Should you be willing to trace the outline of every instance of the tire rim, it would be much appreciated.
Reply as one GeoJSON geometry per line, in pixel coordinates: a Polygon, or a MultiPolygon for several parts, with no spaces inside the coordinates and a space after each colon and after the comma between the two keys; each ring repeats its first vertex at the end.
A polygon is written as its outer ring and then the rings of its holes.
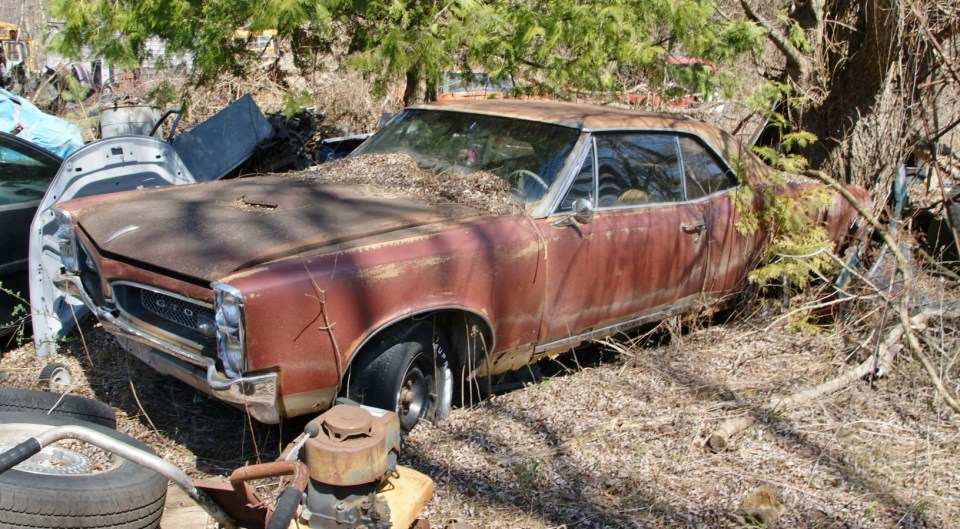
{"type": "MultiPolygon", "coordinates": [[[[92,466],[91,460],[82,454],[69,449],[54,446],[44,448],[38,453],[12,468],[20,471],[37,474],[60,475],[83,475],[88,474],[92,466]]],[[[0,446],[0,453],[7,451],[14,446],[0,446]]]]}
{"type": "Polygon", "coordinates": [[[49,386],[51,390],[56,392],[64,390],[71,386],[73,382],[72,375],[69,370],[64,367],[54,370],[49,379],[49,386]]]}
{"type": "MultiPolygon", "coordinates": [[[[77,441],[90,449],[106,456],[107,464],[97,462],[79,451],[57,444],[44,447],[41,451],[13,468],[19,471],[36,474],[69,476],[76,475],[89,475],[109,471],[117,467],[122,460],[103,450],[88,444],[77,441]]],[[[52,428],[50,426],[37,424],[13,423],[0,426],[0,453],[5,452],[13,448],[22,441],[39,434],[52,428]]],[[[72,442],[66,439],[62,442],[72,442]]]]}
{"type": "Polygon", "coordinates": [[[429,405],[433,390],[433,378],[427,375],[429,366],[425,355],[419,354],[409,368],[404,377],[398,393],[398,399],[397,412],[400,418],[401,428],[405,431],[410,431],[425,413],[429,405]]]}

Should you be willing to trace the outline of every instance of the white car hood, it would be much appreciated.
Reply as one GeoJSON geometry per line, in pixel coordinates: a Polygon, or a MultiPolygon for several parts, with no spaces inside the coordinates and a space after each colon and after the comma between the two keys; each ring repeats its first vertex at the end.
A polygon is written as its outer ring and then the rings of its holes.
{"type": "Polygon", "coordinates": [[[58,223],[50,209],[57,202],[88,196],[161,186],[187,184],[223,178],[251,156],[258,144],[272,135],[272,127],[249,94],[236,100],[207,120],[166,142],[150,136],[116,136],[91,143],[74,152],[66,158],[40,204],[31,226],[29,258],[31,316],[37,355],[43,357],[55,351],[57,343],[88,311],[82,301],[59,289],[55,283],[62,272],[59,244],[55,237],[58,223]]]}
{"type": "Polygon", "coordinates": [[[159,186],[194,183],[195,179],[170,144],[149,136],[119,136],[89,144],[67,157],[43,198],[31,225],[29,256],[31,317],[37,356],[42,358],[56,351],[57,341],[68,332],[88,311],[82,301],[60,290],[55,284],[62,272],[59,245],[55,236],[58,226],[51,207],[58,202],[86,196],[159,186]]]}

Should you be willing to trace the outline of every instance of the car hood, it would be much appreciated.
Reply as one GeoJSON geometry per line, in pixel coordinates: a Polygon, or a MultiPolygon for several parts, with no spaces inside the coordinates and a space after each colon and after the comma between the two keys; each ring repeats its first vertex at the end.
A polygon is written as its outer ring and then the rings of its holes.
{"type": "Polygon", "coordinates": [[[279,176],[254,178],[134,192],[115,200],[79,206],[74,212],[80,226],[104,255],[147,265],[199,280],[215,281],[234,271],[319,248],[422,225],[477,215],[477,210],[453,204],[426,204],[403,198],[375,194],[363,187],[328,185],[279,176]]]}

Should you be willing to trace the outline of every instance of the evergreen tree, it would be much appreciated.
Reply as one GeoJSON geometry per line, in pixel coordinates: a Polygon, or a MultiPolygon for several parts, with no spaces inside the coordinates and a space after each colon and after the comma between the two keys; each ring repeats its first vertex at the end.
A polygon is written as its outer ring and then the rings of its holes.
{"type": "Polygon", "coordinates": [[[67,22],[57,44],[61,52],[75,56],[86,46],[96,55],[123,66],[134,66],[145,60],[147,38],[158,37],[165,41],[167,54],[193,54],[196,80],[204,83],[225,72],[242,75],[249,53],[242,40],[233,38],[238,30],[276,29],[279,39],[291,46],[298,66],[309,67],[318,53],[327,53],[345,37],[352,66],[374,75],[381,88],[403,79],[407,82],[406,103],[430,95],[436,78],[448,69],[485,69],[495,78],[512,77],[533,90],[550,93],[563,89],[614,90],[624,86],[625,79],[662,64],[662,55],[675,51],[721,62],[755,48],[762,35],[753,24],[719,19],[712,0],[521,0],[499,1],[469,0],[426,1],[400,0],[84,0],[54,0],[53,13],[67,22]],[[417,91],[424,80],[427,94],[417,91]]]}

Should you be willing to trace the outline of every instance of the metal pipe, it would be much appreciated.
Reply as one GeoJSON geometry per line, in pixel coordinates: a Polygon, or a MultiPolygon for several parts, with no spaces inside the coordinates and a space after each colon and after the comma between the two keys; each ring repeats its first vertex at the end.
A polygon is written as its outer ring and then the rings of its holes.
{"type": "Polygon", "coordinates": [[[258,500],[251,493],[251,489],[246,485],[246,481],[284,476],[291,476],[290,485],[298,489],[301,493],[305,491],[308,483],[308,473],[306,465],[298,461],[274,461],[274,462],[242,467],[235,470],[231,475],[229,480],[235,493],[249,503],[254,504],[258,500]]]}
{"type": "Polygon", "coordinates": [[[157,456],[119,441],[99,432],[80,426],[66,425],[54,428],[38,434],[34,438],[39,444],[41,448],[63,439],[76,439],[98,447],[156,472],[173,482],[220,524],[223,529],[236,529],[237,525],[231,517],[205,493],[197,489],[187,475],[181,469],[157,456]]]}

